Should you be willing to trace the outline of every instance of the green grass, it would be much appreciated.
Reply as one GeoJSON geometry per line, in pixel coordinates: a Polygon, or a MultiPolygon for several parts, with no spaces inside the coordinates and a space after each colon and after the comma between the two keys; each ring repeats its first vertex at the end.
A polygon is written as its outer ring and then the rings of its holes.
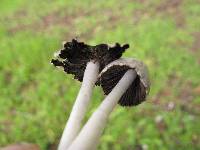
{"type": "MultiPolygon", "coordinates": [[[[0,4],[0,108],[0,146],[4,146],[8,144],[25,141],[38,144],[43,149],[50,149],[51,146],[58,143],[67,119],[80,86],[79,82],[73,80],[71,75],[67,75],[56,69],[49,63],[55,51],[60,49],[64,40],[70,40],[75,37],[86,42],[91,44],[120,42],[121,43],[129,43],[131,48],[123,55],[127,57],[135,57],[144,61],[149,67],[151,82],[151,92],[146,102],[134,108],[125,108],[117,107],[110,117],[110,121],[105,130],[98,149],[105,150],[120,150],[124,149],[129,150],[135,149],[140,146],[148,147],[148,150],[153,150],[157,149],[162,150],[174,149],[179,150],[193,150],[200,149],[200,119],[199,115],[200,107],[200,61],[200,46],[194,43],[200,42],[200,22],[199,18],[200,10],[200,6],[197,1],[189,0],[175,0],[182,2],[177,6],[169,6],[165,3],[161,1],[135,1],[131,2],[128,0],[123,1],[111,0],[94,1],[88,0],[84,1],[67,1],[61,0],[55,1],[47,0],[41,1],[37,0],[33,1],[17,0],[10,1],[2,0],[0,4]],[[167,108],[170,102],[174,104],[174,109],[167,108]],[[161,117],[162,121],[158,123],[155,119],[161,117]],[[182,15],[182,17],[176,17],[177,14],[182,15]],[[157,8],[162,5],[161,11],[157,8]],[[183,19],[177,24],[179,18],[183,19]]],[[[96,86],[93,96],[93,100],[85,120],[86,121],[91,114],[100,103],[104,96],[102,90],[96,86]]]]}

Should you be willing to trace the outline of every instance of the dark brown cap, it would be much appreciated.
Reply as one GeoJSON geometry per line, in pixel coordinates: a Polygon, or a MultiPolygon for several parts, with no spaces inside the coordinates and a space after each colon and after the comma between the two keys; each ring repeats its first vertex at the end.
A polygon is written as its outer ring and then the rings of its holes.
{"type": "Polygon", "coordinates": [[[86,44],[82,42],[78,42],[78,41],[74,39],[70,42],[68,42],[64,43],[64,48],[59,51],[56,59],[52,59],[51,62],[55,66],[59,66],[63,68],[66,73],[73,74],[75,79],[82,81],[84,73],[86,66],[89,61],[98,61],[100,65],[100,67],[99,71],[100,71],[109,63],[121,57],[123,53],[129,46],[130,45],[126,44],[122,46],[118,43],[111,47],[106,44],[100,44],[95,46],[91,46],[86,44]]]}
{"type": "Polygon", "coordinates": [[[148,76],[148,71],[146,65],[140,61],[137,60],[132,58],[121,58],[119,59],[114,61],[109,64],[103,69],[99,75],[98,81],[97,81],[96,85],[101,85],[105,94],[108,95],[119,81],[126,72],[126,71],[130,69],[134,69],[135,70],[137,74],[136,78],[128,89],[121,98],[118,103],[122,106],[130,106],[137,105],[144,101],[149,92],[150,88],[150,84],[148,76]]]}

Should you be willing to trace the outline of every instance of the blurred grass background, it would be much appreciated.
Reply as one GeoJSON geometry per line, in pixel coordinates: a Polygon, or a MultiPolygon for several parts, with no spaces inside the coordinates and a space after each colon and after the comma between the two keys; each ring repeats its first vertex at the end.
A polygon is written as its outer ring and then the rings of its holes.
{"type": "MultiPolygon", "coordinates": [[[[1,0],[0,3],[0,146],[24,141],[38,144],[43,149],[54,150],[57,145],[70,112],[75,98],[79,90],[80,83],[72,79],[72,76],[66,75],[49,64],[54,52],[62,47],[62,41],[67,41],[76,37],[80,40],[90,44],[109,43],[129,43],[130,47],[124,55],[127,57],[135,57],[142,60],[148,65],[152,84],[150,95],[145,103],[133,108],[123,108],[118,106],[112,114],[110,121],[101,139],[99,150],[173,150],[195,150],[200,149],[200,52],[200,2],[196,0],[108,0],[93,1],[91,0],[78,1],[66,0],[34,0],[30,1],[22,0],[1,0]]],[[[102,90],[96,86],[93,96],[93,100],[85,121],[100,103],[104,96],[102,90]]]]}

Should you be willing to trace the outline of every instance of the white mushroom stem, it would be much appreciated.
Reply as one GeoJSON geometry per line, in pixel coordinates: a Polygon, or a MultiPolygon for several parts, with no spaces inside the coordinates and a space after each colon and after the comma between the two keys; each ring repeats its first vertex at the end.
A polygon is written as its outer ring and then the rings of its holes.
{"type": "Polygon", "coordinates": [[[92,62],[92,61],[88,63],[85,70],[82,84],[79,92],[74,104],[69,118],[63,133],[62,136],[60,143],[58,147],[58,150],[66,150],[68,147],[72,142],[76,136],[77,136],[80,129],[82,120],[83,120],[85,114],[91,97],[94,86],[98,76],[99,70],[99,63],[97,62],[92,62]]]}
{"type": "Polygon", "coordinates": [[[125,92],[131,84],[135,79],[137,74],[136,74],[135,70],[131,69],[127,71],[118,83],[104,100],[97,109],[92,115],[81,131],[77,137],[70,146],[68,150],[92,150],[96,149],[99,139],[105,127],[110,114],[113,110],[117,104],[121,97],[125,92]]]}

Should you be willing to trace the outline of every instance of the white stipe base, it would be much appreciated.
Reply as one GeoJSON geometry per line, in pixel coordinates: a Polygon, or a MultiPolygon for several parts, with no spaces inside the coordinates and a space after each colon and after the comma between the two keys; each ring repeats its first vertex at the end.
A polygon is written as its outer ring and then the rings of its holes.
{"type": "Polygon", "coordinates": [[[68,150],[92,150],[96,149],[97,145],[98,145],[99,139],[106,125],[110,114],[113,110],[117,104],[121,97],[132,83],[135,79],[137,75],[135,71],[136,70],[131,69],[127,71],[118,83],[104,100],[97,109],[92,115],[81,131],[77,137],[70,146],[68,150]]]}

